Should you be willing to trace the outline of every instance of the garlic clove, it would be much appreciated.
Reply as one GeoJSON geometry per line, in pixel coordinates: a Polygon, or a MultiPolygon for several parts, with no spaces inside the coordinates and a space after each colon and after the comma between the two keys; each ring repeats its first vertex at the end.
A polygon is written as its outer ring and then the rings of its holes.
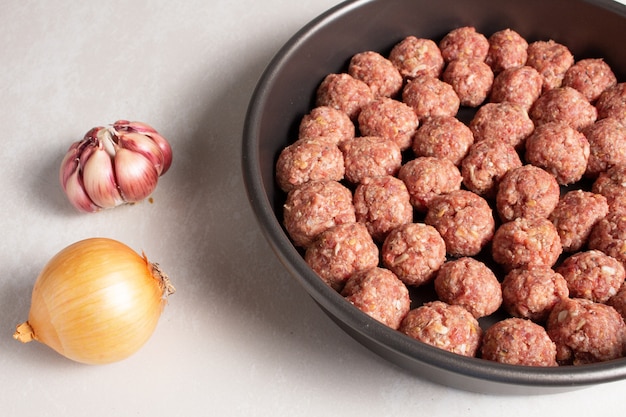
{"type": "Polygon", "coordinates": [[[101,145],[100,145],[84,159],[86,151],[81,156],[81,160],[86,159],[83,165],[83,185],[86,193],[95,204],[102,208],[111,208],[123,204],[124,202],[116,185],[116,181],[113,169],[113,164],[111,158],[101,145]]]}
{"type": "Polygon", "coordinates": [[[61,167],[59,173],[59,178],[60,182],[64,189],[68,179],[78,168],[79,162],[79,158],[80,154],[78,149],[80,142],[76,142],[69,148],[61,163],[61,167]]]}
{"type": "Polygon", "coordinates": [[[156,187],[159,175],[157,169],[150,160],[141,154],[125,148],[119,148],[115,156],[115,172],[118,186],[121,194],[127,203],[138,202],[146,198],[153,192],[156,187]]]}
{"type": "Polygon", "coordinates": [[[150,161],[156,169],[159,175],[162,171],[164,160],[163,154],[157,144],[148,137],[142,134],[134,132],[120,134],[118,138],[118,144],[120,148],[126,149],[140,154],[150,161]]]}
{"type": "Polygon", "coordinates": [[[78,170],[75,170],[67,179],[64,184],[64,190],[73,206],[79,210],[85,212],[96,212],[102,208],[95,204],[86,193],[80,178],[78,170]]]}
{"type": "Polygon", "coordinates": [[[172,159],[172,149],[167,140],[157,132],[154,128],[147,124],[142,122],[122,120],[117,120],[112,126],[116,131],[127,132],[136,132],[148,137],[157,144],[163,155],[163,165],[159,174],[162,175],[168,170],[171,165],[172,159]]]}

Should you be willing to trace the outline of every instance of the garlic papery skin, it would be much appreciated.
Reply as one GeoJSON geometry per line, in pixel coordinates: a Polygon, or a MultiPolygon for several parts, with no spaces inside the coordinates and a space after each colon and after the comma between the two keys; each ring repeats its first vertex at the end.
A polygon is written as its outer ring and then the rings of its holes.
{"type": "Polygon", "coordinates": [[[144,123],[120,120],[107,127],[94,127],[85,134],[82,140],[71,145],[62,161],[59,176],[60,182],[71,203],[79,210],[85,212],[93,212],[129,203],[135,203],[141,201],[150,195],[157,186],[158,178],[168,170],[172,161],[172,151],[168,142],[150,126],[144,123]]]}
{"type": "Polygon", "coordinates": [[[140,256],[129,247],[115,240],[103,238],[94,238],[77,242],[63,249],[48,262],[34,284],[28,321],[17,326],[14,338],[23,342],[36,340],[48,346],[67,358],[86,364],[106,364],[124,359],[136,352],[152,335],[169,295],[175,291],[168,278],[159,268],[157,264],[150,263],[145,256],[140,256]]]}

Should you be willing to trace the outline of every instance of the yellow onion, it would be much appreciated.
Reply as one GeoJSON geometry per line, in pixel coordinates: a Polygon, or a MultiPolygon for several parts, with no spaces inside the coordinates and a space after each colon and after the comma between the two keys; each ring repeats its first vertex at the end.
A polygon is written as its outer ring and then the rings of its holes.
{"type": "Polygon", "coordinates": [[[156,187],[158,178],[168,170],[172,161],[172,150],[166,139],[150,126],[144,123],[119,120],[108,127],[95,127],[88,131],[81,140],[72,144],[63,159],[59,173],[60,182],[69,200],[79,211],[94,212],[124,204],[142,201],[152,193],[156,187]]]}
{"type": "Polygon", "coordinates": [[[46,264],[34,284],[30,309],[27,321],[17,326],[14,338],[24,343],[36,340],[48,346],[64,356],[78,362],[90,364],[103,364],[122,360],[137,351],[152,335],[169,295],[175,291],[168,278],[155,263],[150,263],[145,255],[141,256],[127,246],[115,240],[104,238],[92,238],[77,242],[60,251],[46,264]]]}

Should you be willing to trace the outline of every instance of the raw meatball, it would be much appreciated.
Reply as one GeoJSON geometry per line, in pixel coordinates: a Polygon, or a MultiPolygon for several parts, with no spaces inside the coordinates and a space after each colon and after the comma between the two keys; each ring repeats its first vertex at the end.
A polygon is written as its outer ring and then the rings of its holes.
{"type": "Polygon", "coordinates": [[[563,365],[578,365],[604,361],[622,357],[626,326],[620,315],[613,307],[603,304],[584,299],[568,299],[561,300],[554,308],[547,321],[547,333],[557,346],[557,361],[563,365]]]}
{"type": "Polygon", "coordinates": [[[424,75],[415,78],[407,83],[402,91],[402,101],[411,106],[420,120],[421,121],[429,117],[438,116],[456,116],[460,106],[460,100],[453,87],[449,84],[437,78],[424,75]]]}
{"type": "Polygon", "coordinates": [[[626,82],[622,82],[617,84],[614,86],[607,89],[601,94],[596,103],[596,107],[598,111],[598,119],[610,117],[614,117],[622,123],[626,123],[626,82]]]}
{"type": "Polygon", "coordinates": [[[553,88],[560,87],[564,76],[566,72],[574,63],[574,58],[571,52],[565,45],[558,43],[553,40],[547,41],[538,41],[530,43],[527,50],[527,59],[526,64],[536,69],[541,75],[543,79],[543,86],[542,88],[544,92],[553,88]]]}
{"type": "Polygon", "coordinates": [[[346,113],[331,107],[324,106],[313,108],[313,109],[300,120],[298,139],[308,139],[322,137],[328,140],[332,140],[336,145],[355,136],[355,126],[346,113]]]}
{"type": "Polygon", "coordinates": [[[481,342],[482,332],[478,322],[470,313],[461,306],[449,305],[440,301],[433,301],[410,311],[402,322],[399,330],[410,337],[419,341],[444,350],[465,356],[474,357],[478,351],[481,342]]]}
{"type": "Polygon", "coordinates": [[[400,169],[398,176],[406,185],[411,197],[410,201],[414,208],[420,212],[425,212],[429,204],[435,197],[461,188],[462,177],[460,171],[450,160],[432,157],[419,157],[405,163],[400,169]]]}
{"type": "Polygon", "coordinates": [[[449,62],[460,59],[467,59],[469,58],[484,61],[487,55],[489,48],[489,42],[483,34],[477,32],[474,27],[467,26],[454,29],[445,35],[443,39],[439,42],[439,48],[443,57],[445,62],[449,62]]]}
{"type": "Polygon", "coordinates": [[[500,182],[496,197],[496,205],[500,218],[505,222],[513,220],[518,217],[534,218],[539,217],[547,218],[558,204],[560,195],[560,187],[555,177],[541,168],[531,165],[525,165],[509,171],[500,182]]]}
{"type": "Polygon", "coordinates": [[[458,305],[464,307],[476,318],[487,316],[498,310],[502,302],[502,293],[500,284],[494,273],[483,263],[473,258],[464,257],[444,263],[438,272],[434,281],[434,286],[439,300],[451,305],[458,305]]]}
{"type": "Polygon", "coordinates": [[[614,257],[623,264],[626,265],[626,212],[623,211],[619,212],[611,212],[602,219],[598,221],[591,231],[588,244],[589,249],[596,249],[601,251],[610,256],[614,257]]]}
{"type": "Polygon", "coordinates": [[[561,274],[554,271],[550,266],[541,265],[513,269],[506,274],[501,284],[504,309],[512,316],[528,319],[538,322],[544,322],[547,318],[554,305],[562,299],[567,298],[569,294],[567,283],[561,274]]]}
{"type": "Polygon", "coordinates": [[[391,97],[398,93],[402,87],[403,83],[403,78],[398,69],[394,66],[392,62],[378,53],[371,51],[365,51],[354,55],[349,62],[348,73],[353,77],[366,83],[370,88],[375,98],[382,97],[391,97]]]}
{"type": "Polygon", "coordinates": [[[607,200],[610,212],[622,211],[626,209],[626,165],[617,165],[604,172],[600,173],[598,177],[592,185],[592,192],[603,195],[607,200]]]}
{"type": "Polygon", "coordinates": [[[366,136],[364,137],[356,137],[350,140],[342,142],[340,148],[343,152],[345,169],[345,178],[352,183],[360,183],[365,177],[387,175],[395,175],[398,171],[402,163],[402,155],[399,146],[394,142],[378,136],[366,136]]]}
{"type": "Polygon", "coordinates": [[[436,198],[430,203],[425,219],[425,223],[434,227],[444,239],[446,245],[447,253],[456,257],[477,255],[493,236],[495,228],[495,222],[491,208],[485,199],[472,192],[465,190],[456,190],[436,198]]]}
{"type": "Polygon", "coordinates": [[[590,152],[589,143],[583,134],[567,124],[555,122],[551,122],[536,127],[533,133],[526,139],[526,160],[530,163],[544,169],[556,177],[559,184],[566,185],[574,183],[581,179],[585,172],[590,152]]]}
{"type": "Polygon", "coordinates": [[[508,68],[497,74],[494,79],[490,96],[491,102],[510,102],[518,104],[528,111],[536,100],[541,96],[543,79],[537,70],[529,66],[522,66],[508,68]]]}
{"type": "Polygon", "coordinates": [[[570,125],[575,129],[580,130],[592,125],[597,120],[597,110],[580,92],[570,87],[554,88],[542,94],[535,102],[530,110],[529,114],[536,126],[547,123],[554,122],[561,122],[570,125]]]}
{"type": "Polygon", "coordinates": [[[398,329],[402,320],[410,310],[410,301],[408,289],[392,272],[387,269],[377,267],[363,271],[357,272],[348,279],[341,293],[349,302],[371,317],[394,329],[398,329]]]}
{"type": "Polygon", "coordinates": [[[510,102],[502,102],[498,103],[487,103],[479,108],[470,122],[469,127],[474,137],[475,142],[487,139],[497,139],[508,143],[516,149],[523,148],[525,140],[534,130],[534,125],[527,112],[521,105],[510,102]]]}
{"type": "Polygon", "coordinates": [[[389,233],[382,246],[382,263],[398,276],[406,285],[419,286],[431,281],[440,267],[445,261],[445,243],[437,230],[430,226],[420,223],[410,223],[398,227],[389,233]]]}
{"type": "Polygon", "coordinates": [[[305,247],[311,244],[318,235],[327,229],[339,224],[355,222],[356,218],[350,190],[335,181],[310,181],[294,189],[288,193],[284,207],[284,225],[295,246],[305,247]]]}
{"type": "Polygon", "coordinates": [[[526,64],[528,43],[520,34],[508,28],[494,33],[488,38],[489,48],[485,61],[492,69],[495,74],[510,68],[520,67],[526,64]]]}
{"type": "Polygon", "coordinates": [[[616,77],[609,65],[602,59],[596,59],[590,58],[580,60],[567,70],[563,79],[562,85],[571,87],[581,92],[586,99],[590,102],[596,101],[602,92],[610,87],[614,86],[617,82],[616,77]]]}
{"type": "Polygon", "coordinates": [[[443,73],[442,77],[443,81],[451,85],[459,98],[461,105],[471,107],[477,107],[485,101],[489,94],[494,80],[494,75],[491,69],[483,60],[473,59],[459,59],[449,63],[443,73]]]}
{"type": "Polygon", "coordinates": [[[624,320],[626,320],[626,283],[623,283],[616,295],[615,295],[608,300],[606,304],[611,306],[616,309],[617,312],[621,315],[624,320]]]}
{"type": "Polygon", "coordinates": [[[320,234],[313,244],[306,249],[305,256],[305,262],[333,289],[340,292],[348,278],[357,272],[377,267],[379,259],[379,250],[363,223],[345,223],[333,227],[320,234]]]}
{"type": "Polygon", "coordinates": [[[608,117],[597,121],[593,124],[582,131],[589,143],[590,147],[590,154],[585,175],[586,177],[595,178],[602,172],[616,165],[626,165],[626,126],[622,125],[618,120],[612,117],[608,117]]]}
{"type": "Polygon", "coordinates": [[[365,136],[379,136],[394,142],[403,150],[410,148],[413,137],[418,127],[419,123],[417,116],[411,107],[404,103],[390,98],[383,98],[371,102],[363,108],[358,118],[358,123],[361,134],[365,136]]]}
{"type": "Polygon", "coordinates": [[[382,176],[365,178],[356,188],[353,199],[357,221],[364,223],[375,241],[382,241],[392,229],[403,224],[413,222],[413,208],[410,202],[410,195],[403,181],[392,176],[382,176]]]}
{"type": "Polygon", "coordinates": [[[324,138],[317,138],[313,139],[300,139],[292,144],[284,148],[279,155],[276,166],[276,179],[280,187],[283,191],[287,192],[295,187],[312,180],[332,180],[339,181],[343,179],[345,171],[343,154],[333,140],[327,140],[324,138]]]}
{"type": "Polygon", "coordinates": [[[438,45],[432,40],[413,36],[409,36],[394,46],[389,55],[389,59],[398,69],[403,77],[408,78],[414,78],[423,75],[427,75],[436,78],[440,76],[445,64],[438,45]]]}
{"type": "Polygon", "coordinates": [[[575,252],[581,249],[587,242],[590,232],[597,222],[608,214],[609,207],[606,198],[600,194],[584,191],[579,189],[570,191],[563,195],[560,199],[556,207],[549,217],[557,229],[564,251],[569,252],[575,252]]]}
{"type": "Polygon", "coordinates": [[[316,106],[329,106],[342,111],[346,113],[351,120],[356,120],[362,107],[374,99],[372,91],[366,83],[351,76],[345,73],[338,74],[330,74],[326,76],[318,88],[316,95],[316,106]]]}
{"type": "Polygon", "coordinates": [[[578,252],[565,259],[555,270],[564,277],[567,282],[569,293],[572,298],[582,298],[597,302],[603,303],[616,294],[624,281],[625,277],[625,273],[624,266],[614,258],[609,256],[598,250],[588,250],[590,251],[578,252]]]}
{"type": "Polygon", "coordinates": [[[484,332],[481,349],[481,358],[507,364],[529,366],[558,366],[556,358],[556,345],[549,337],[544,327],[526,319],[514,317],[502,320],[494,324],[484,332]]]}
{"type": "Polygon", "coordinates": [[[518,218],[512,221],[502,224],[495,232],[492,243],[492,254],[494,261],[501,265],[507,270],[538,265],[553,266],[562,252],[562,248],[559,236],[555,227],[548,219],[542,218],[529,219],[525,218],[518,218]]]}
{"type": "Polygon", "coordinates": [[[461,164],[461,172],[463,179],[463,183],[469,190],[486,198],[492,198],[496,196],[497,188],[502,177],[511,169],[522,166],[522,163],[518,154],[512,145],[496,139],[486,139],[474,143],[470,148],[467,155],[461,164]]]}
{"type": "Polygon", "coordinates": [[[449,116],[440,116],[426,119],[420,128],[418,129],[413,138],[412,149],[417,156],[426,156],[449,159],[453,164],[458,166],[466,155],[474,140],[472,132],[468,127],[455,117],[449,116]]]}

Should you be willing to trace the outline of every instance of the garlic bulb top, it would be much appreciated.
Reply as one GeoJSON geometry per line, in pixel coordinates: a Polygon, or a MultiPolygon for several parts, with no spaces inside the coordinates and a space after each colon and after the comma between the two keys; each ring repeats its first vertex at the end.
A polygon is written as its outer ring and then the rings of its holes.
{"type": "Polygon", "coordinates": [[[122,204],[138,202],[146,198],[154,191],[159,177],[169,169],[172,161],[172,150],[166,139],[150,126],[144,123],[120,120],[107,127],[95,127],[88,131],[82,140],[71,145],[62,162],[60,172],[60,182],[71,203],[79,210],[87,212],[94,212],[102,209],[115,207],[122,204]]]}

